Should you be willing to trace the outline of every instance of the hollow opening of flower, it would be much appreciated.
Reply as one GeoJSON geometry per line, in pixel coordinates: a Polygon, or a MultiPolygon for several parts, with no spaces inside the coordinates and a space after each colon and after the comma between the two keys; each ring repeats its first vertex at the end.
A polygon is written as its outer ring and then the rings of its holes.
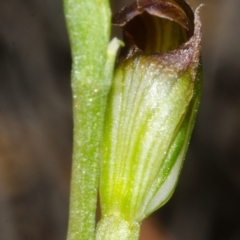
{"type": "Polygon", "coordinates": [[[155,52],[161,53],[170,51],[176,49],[181,45],[188,40],[186,34],[186,30],[176,22],[166,19],[160,18],[156,16],[151,15],[145,11],[143,14],[137,16],[127,23],[124,28],[124,41],[129,40],[133,44],[140,50],[147,54],[150,53],[157,53],[155,52]]]}
{"type": "Polygon", "coordinates": [[[193,26],[194,16],[190,7],[185,2],[181,1],[177,4],[172,4],[171,1],[166,2],[164,1],[140,0],[123,9],[113,17],[113,24],[123,28],[123,40],[125,45],[120,54],[120,58],[127,58],[135,53],[140,51],[146,54],[159,54],[178,49],[181,45],[185,43],[193,36],[194,30],[194,24],[193,26]],[[179,11],[180,7],[183,9],[179,11]]]}

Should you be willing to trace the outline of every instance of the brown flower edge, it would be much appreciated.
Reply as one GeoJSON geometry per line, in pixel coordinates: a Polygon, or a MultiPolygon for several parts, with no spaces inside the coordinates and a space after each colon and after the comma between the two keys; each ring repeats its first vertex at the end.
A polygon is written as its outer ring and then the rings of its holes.
{"type": "Polygon", "coordinates": [[[152,61],[156,61],[163,67],[168,68],[170,67],[180,74],[190,69],[193,81],[195,78],[199,64],[201,45],[201,23],[199,17],[199,12],[201,5],[196,9],[195,14],[190,6],[183,0],[139,0],[129,6],[122,9],[113,17],[113,24],[123,28],[123,40],[125,45],[121,50],[119,56],[119,62],[123,61],[137,55],[144,55],[148,60],[148,56],[152,61]]]}

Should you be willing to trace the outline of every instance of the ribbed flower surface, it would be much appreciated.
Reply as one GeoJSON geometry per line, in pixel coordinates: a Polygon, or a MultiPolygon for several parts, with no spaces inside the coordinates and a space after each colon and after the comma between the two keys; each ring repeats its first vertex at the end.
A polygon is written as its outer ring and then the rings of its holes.
{"type": "Polygon", "coordinates": [[[171,195],[175,187],[187,148],[199,101],[201,78],[199,63],[200,53],[200,23],[197,10],[194,15],[189,6],[183,0],[173,1],[139,1],[120,11],[115,17],[115,23],[123,27],[124,39],[126,44],[121,52],[115,73],[113,85],[109,97],[106,113],[103,144],[103,159],[101,165],[100,195],[103,218],[110,216],[119,216],[129,222],[141,222],[145,217],[165,203],[171,195]]]}

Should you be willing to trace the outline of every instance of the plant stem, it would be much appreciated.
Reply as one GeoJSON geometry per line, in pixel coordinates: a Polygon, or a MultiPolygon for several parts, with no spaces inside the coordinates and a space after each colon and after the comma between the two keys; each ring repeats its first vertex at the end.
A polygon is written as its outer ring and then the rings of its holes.
{"type": "Polygon", "coordinates": [[[117,216],[109,216],[111,217],[105,216],[98,224],[96,240],[116,240],[114,239],[121,240],[137,240],[139,237],[140,228],[140,224],[136,222],[134,223],[130,223],[121,218],[117,216]]]}
{"type": "Polygon", "coordinates": [[[111,15],[108,0],[64,0],[64,4],[67,26],[69,34],[72,53],[72,80],[73,102],[73,122],[74,126],[73,135],[73,155],[71,187],[69,224],[68,235],[68,240],[91,240],[95,239],[95,218],[99,172],[99,165],[101,156],[100,151],[100,147],[102,136],[103,123],[107,97],[111,83],[113,66],[118,43],[116,40],[108,47],[110,27],[110,19],[111,15]]]}

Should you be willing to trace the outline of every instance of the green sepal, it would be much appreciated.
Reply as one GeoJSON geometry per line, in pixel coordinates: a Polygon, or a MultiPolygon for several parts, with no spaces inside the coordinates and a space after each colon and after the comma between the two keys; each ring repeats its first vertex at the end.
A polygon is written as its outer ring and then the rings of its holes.
{"type": "Polygon", "coordinates": [[[196,85],[193,97],[190,104],[183,122],[182,122],[177,134],[172,143],[168,151],[168,154],[163,164],[164,165],[159,174],[159,178],[156,179],[154,184],[155,186],[151,189],[158,189],[158,191],[155,191],[155,194],[149,192],[149,197],[151,200],[145,202],[146,207],[144,211],[145,213],[145,217],[149,215],[156,210],[165,204],[169,200],[172,195],[177,184],[178,177],[179,177],[188,147],[194,125],[200,102],[201,93],[202,85],[202,65],[199,65],[197,74],[196,79],[196,85]],[[167,191],[166,197],[164,194],[164,188],[172,181],[171,191],[167,191]]]}

